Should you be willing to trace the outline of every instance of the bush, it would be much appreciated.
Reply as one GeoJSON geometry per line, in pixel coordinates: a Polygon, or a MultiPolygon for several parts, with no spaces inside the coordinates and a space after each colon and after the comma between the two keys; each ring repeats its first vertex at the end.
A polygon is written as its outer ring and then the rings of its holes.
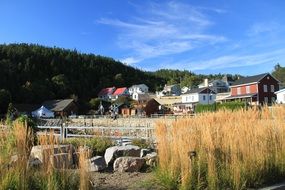
{"type": "Polygon", "coordinates": [[[151,146],[150,142],[149,142],[144,139],[133,139],[132,142],[132,144],[140,147],[141,148],[150,148],[150,144],[151,146]]]}
{"type": "Polygon", "coordinates": [[[244,102],[238,101],[235,101],[231,102],[220,103],[208,104],[198,104],[195,108],[195,113],[210,112],[212,112],[220,110],[224,110],[224,109],[233,111],[236,110],[244,108],[247,108],[247,104],[244,102]]]}
{"type": "Polygon", "coordinates": [[[76,148],[78,148],[80,146],[84,146],[84,145],[89,147],[92,151],[92,155],[95,156],[95,155],[99,155],[103,156],[105,152],[106,149],[114,145],[114,143],[108,138],[95,137],[91,138],[73,138],[65,139],[65,144],[71,144],[76,148]]]}

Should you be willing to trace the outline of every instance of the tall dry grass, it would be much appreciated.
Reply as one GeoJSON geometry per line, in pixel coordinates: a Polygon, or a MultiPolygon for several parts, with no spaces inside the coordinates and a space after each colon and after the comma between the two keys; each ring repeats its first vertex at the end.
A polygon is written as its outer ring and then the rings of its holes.
{"type": "Polygon", "coordinates": [[[250,187],[257,187],[283,179],[285,176],[285,106],[275,106],[272,108],[265,107],[260,110],[254,109],[233,111],[235,112],[225,110],[214,113],[204,113],[192,118],[182,119],[171,124],[163,123],[158,123],[156,129],[156,135],[158,143],[159,167],[158,177],[167,188],[178,189],[224,189],[228,188],[233,189],[244,189],[250,187]],[[191,150],[197,155],[190,158],[189,153],[191,150]]]}
{"type": "Polygon", "coordinates": [[[0,189],[41,189],[45,190],[70,189],[90,189],[89,173],[87,171],[86,167],[83,163],[87,157],[85,152],[81,152],[83,159],[79,159],[78,170],[71,170],[68,168],[56,169],[50,159],[55,153],[53,148],[59,145],[58,139],[54,137],[53,132],[37,137],[37,145],[48,146],[52,147],[46,156],[42,165],[38,168],[30,167],[29,162],[31,149],[34,144],[34,138],[35,136],[32,131],[27,125],[26,123],[18,122],[14,122],[13,126],[11,126],[6,130],[0,132],[0,183],[0,189]]]}

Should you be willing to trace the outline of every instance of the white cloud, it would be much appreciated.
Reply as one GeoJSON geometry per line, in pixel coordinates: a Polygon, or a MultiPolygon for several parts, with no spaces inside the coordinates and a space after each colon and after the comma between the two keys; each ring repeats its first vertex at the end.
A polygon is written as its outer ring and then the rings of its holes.
{"type": "Polygon", "coordinates": [[[119,61],[121,61],[121,62],[127,65],[132,65],[136,63],[142,61],[139,59],[137,59],[133,57],[128,57],[119,61]]]}
{"type": "Polygon", "coordinates": [[[178,68],[191,69],[191,71],[206,70],[212,70],[228,68],[232,68],[249,66],[256,65],[256,66],[265,64],[270,63],[276,63],[285,60],[285,49],[279,49],[277,50],[264,53],[255,54],[247,55],[227,55],[207,60],[197,61],[186,60],[174,63],[175,64],[163,65],[167,68],[178,68]]]}
{"type": "Polygon", "coordinates": [[[160,3],[160,4],[151,3],[146,7],[144,9],[143,17],[133,17],[128,20],[124,20],[108,18],[102,18],[96,21],[98,23],[114,27],[118,29],[118,39],[117,44],[121,49],[128,50],[129,54],[121,57],[127,57],[122,59],[122,60],[133,64],[149,58],[155,58],[161,56],[183,53],[207,44],[214,44],[226,41],[227,40],[224,36],[208,34],[205,31],[214,24],[203,12],[203,9],[194,7],[192,6],[171,1],[165,4],[160,3]]]}
{"type": "Polygon", "coordinates": [[[283,28],[276,22],[271,21],[269,22],[263,22],[255,23],[251,26],[247,32],[247,35],[250,36],[257,36],[257,35],[269,33],[269,34],[277,31],[281,28],[283,28]]]}

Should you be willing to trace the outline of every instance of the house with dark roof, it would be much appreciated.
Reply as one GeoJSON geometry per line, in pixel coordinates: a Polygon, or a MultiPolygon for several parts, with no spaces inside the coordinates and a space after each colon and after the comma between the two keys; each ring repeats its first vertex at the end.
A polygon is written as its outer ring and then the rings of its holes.
{"type": "Polygon", "coordinates": [[[107,87],[109,88],[105,88],[101,90],[98,94],[98,97],[103,100],[107,100],[105,101],[111,100],[113,92],[114,93],[116,89],[115,87],[107,87]]]}
{"type": "Polygon", "coordinates": [[[245,101],[252,105],[258,105],[263,104],[265,103],[270,105],[276,101],[276,96],[275,92],[279,90],[279,84],[280,82],[270,74],[268,73],[265,73],[261,74],[247,77],[241,78],[233,83],[231,87],[230,85],[231,91],[230,96],[225,98],[224,100],[226,101],[239,100],[245,101]]]}
{"type": "Polygon", "coordinates": [[[175,114],[179,114],[179,113],[183,114],[191,112],[197,104],[212,104],[215,102],[216,96],[216,92],[212,90],[208,87],[203,87],[205,88],[201,88],[191,89],[188,93],[184,94],[181,95],[182,99],[182,102],[180,103],[175,103],[173,106],[173,110],[175,114]]]}
{"type": "Polygon", "coordinates": [[[53,111],[55,116],[63,116],[61,117],[67,116],[78,113],[78,109],[76,104],[75,103],[73,99],[62,99],[60,100],[51,100],[43,102],[43,106],[52,111],[53,111]]]}
{"type": "Polygon", "coordinates": [[[117,99],[121,96],[129,96],[129,93],[128,88],[124,87],[120,88],[117,88],[112,95],[112,100],[116,100],[117,99]]]}

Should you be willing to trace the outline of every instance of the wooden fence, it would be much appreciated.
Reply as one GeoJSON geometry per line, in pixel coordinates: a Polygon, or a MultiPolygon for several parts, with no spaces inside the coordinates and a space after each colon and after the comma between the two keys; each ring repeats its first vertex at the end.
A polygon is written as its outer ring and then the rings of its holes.
{"type": "Polygon", "coordinates": [[[56,135],[60,137],[60,140],[63,140],[64,138],[79,137],[86,137],[84,138],[93,137],[105,137],[115,139],[121,139],[125,138],[132,139],[136,139],[136,138],[149,140],[152,141],[154,140],[154,127],[150,126],[149,124],[145,126],[131,126],[121,127],[123,126],[117,127],[95,126],[71,126],[73,125],[67,126],[64,122],[62,125],[58,126],[41,125],[37,126],[39,129],[46,130],[54,130],[56,135]]]}

